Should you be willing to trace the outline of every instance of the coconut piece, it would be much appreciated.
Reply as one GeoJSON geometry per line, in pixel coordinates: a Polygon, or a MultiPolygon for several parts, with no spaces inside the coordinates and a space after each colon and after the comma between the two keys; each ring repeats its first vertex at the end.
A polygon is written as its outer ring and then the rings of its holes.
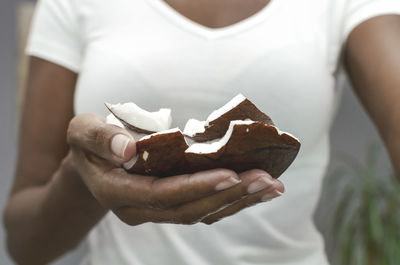
{"type": "Polygon", "coordinates": [[[165,124],[165,116],[161,115],[161,122],[157,123],[160,115],[147,114],[140,116],[145,111],[141,112],[134,107],[121,107],[127,104],[108,105],[110,111],[120,113],[118,119],[111,114],[107,118],[107,122],[127,129],[136,138],[137,154],[132,160],[124,164],[124,168],[133,173],[144,175],[151,175],[163,177],[217,168],[227,168],[239,172],[257,168],[267,171],[272,177],[277,178],[285,171],[294,160],[300,148],[300,142],[295,137],[276,128],[270,118],[259,110],[249,101],[241,95],[238,95],[227,104],[210,114],[206,121],[200,121],[192,119],[188,121],[185,127],[185,134],[192,137],[187,139],[178,128],[160,131],[149,135],[137,133],[138,124],[146,124],[145,128],[149,129],[151,124],[153,129],[158,124],[165,124]],[[131,124],[127,125],[125,119],[134,123],[134,132],[131,124]],[[144,122],[149,117],[150,123],[144,122]]]}
{"type": "Polygon", "coordinates": [[[268,172],[272,177],[277,178],[285,171],[294,160],[300,148],[300,142],[295,138],[286,133],[280,131],[274,126],[268,125],[261,122],[251,121],[232,121],[225,135],[220,139],[204,143],[195,143],[189,146],[180,130],[177,128],[145,136],[137,142],[137,156],[124,166],[129,172],[144,175],[153,175],[163,177],[180,174],[191,173],[199,171],[220,168],[228,168],[237,172],[241,172],[255,168],[262,169],[268,172]]]}
{"type": "Polygon", "coordinates": [[[219,150],[226,145],[230,138],[232,134],[234,126],[240,124],[244,124],[248,125],[253,123],[255,122],[250,120],[246,121],[237,120],[235,121],[231,121],[229,127],[227,131],[223,137],[219,139],[210,141],[208,142],[197,143],[193,143],[185,152],[187,153],[206,154],[218,153],[219,150]]]}
{"type": "Polygon", "coordinates": [[[171,114],[171,110],[163,108],[156,112],[149,112],[141,108],[135,104],[131,102],[128,103],[120,104],[121,103],[115,104],[104,103],[109,110],[124,126],[133,131],[140,133],[149,134],[169,129],[171,125],[172,121],[171,114]]]}
{"type": "Polygon", "coordinates": [[[135,141],[137,141],[143,137],[147,135],[147,134],[140,133],[126,128],[121,122],[119,119],[117,119],[111,112],[106,118],[106,122],[107,124],[111,124],[117,126],[121,128],[127,129],[127,131],[131,134],[135,141]]]}
{"type": "Polygon", "coordinates": [[[183,133],[187,136],[198,142],[202,142],[220,138],[224,135],[228,128],[231,121],[236,120],[244,120],[249,119],[255,121],[259,121],[270,125],[274,125],[270,117],[258,109],[254,104],[241,94],[239,94],[222,107],[212,112],[208,117],[206,121],[189,120],[186,125],[183,133]]]}
{"type": "Polygon", "coordinates": [[[106,123],[109,124],[117,126],[121,128],[125,128],[125,126],[121,123],[119,119],[117,119],[112,113],[108,115],[107,115],[106,119],[106,123]]]}
{"type": "Polygon", "coordinates": [[[193,144],[185,153],[185,158],[192,173],[193,172],[215,168],[228,168],[237,172],[241,172],[256,168],[264,170],[269,173],[272,177],[277,178],[289,167],[296,157],[300,147],[300,142],[295,138],[286,133],[280,131],[274,126],[260,122],[248,121],[232,121],[225,135],[218,142],[193,144]]]}
{"type": "Polygon", "coordinates": [[[135,161],[131,161],[131,165],[125,165],[127,170],[132,173],[158,176],[162,177],[177,174],[183,170],[185,162],[184,157],[184,153],[188,146],[182,133],[178,128],[160,132],[149,135],[142,138],[136,142],[137,154],[135,161]]]}
{"type": "Polygon", "coordinates": [[[186,124],[184,130],[184,135],[189,137],[191,138],[198,134],[206,132],[205,131],[205,129],[206,121],[201,121],[194,119],[189,119],[186,124]]]}

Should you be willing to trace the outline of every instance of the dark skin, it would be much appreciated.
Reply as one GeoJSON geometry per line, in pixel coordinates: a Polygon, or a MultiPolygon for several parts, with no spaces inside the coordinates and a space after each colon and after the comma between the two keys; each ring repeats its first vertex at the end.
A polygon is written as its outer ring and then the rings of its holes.
{"type": "MultiPolygon", "coordinates": [[[[135,153],[135,142],[131,139],[122,155],[118,156],[111,149],[111,142],[114,136],[120,134],[130,137],[124,130],[104,123],[104,119],[93,114],[73,115],[73,96],[77,75],[67,69],[37,58],[31,58],[26,104],[22,121],[18,162],[14,185],[5,212],[4,218],[7,231],[7,242],[10,253],[18,264],[46,264],[76,246],[99,220],[111,209],[126,224],[135,225],[147,222],[164,222],[190,224],[200,222],[210,224],[259,202],[277,197],[284,189],[281,182],[272,180],[268,173],[260,170],[252,170],[238,175],[230,170],[220,169],[162,179],[128,174],[120,168],[121,163],[130,159],[135,153]],[[250,185],[256,181],[264,182],[264,187],[250,193],[250,185]],[[221,186],[217,185],[229,181],[230,185],[221,186]]],[[[345,61],[350,78],[361,101],[374,121],[386,144],[396,171],[400,171],[400,142],[397,138],[400,128],[395,119],[400,115],[400,107],[396,104],[400,83],[400,16],[382,16],[365,22],[352,32],[345,46],[345,61]]],[[[268,4],[268,1],[255,0],[251,1],[232,0],[216,1],[177,1],[168,0],[168,4],[184,15],[200,24],[213,28],[224,27],[250,16],[268,4]]]]}
{"type": "Polygon", "coordinates": [[[349,37],[345,50],[345,64],[354,89],[364,107],[375,124],[383,140],[390,155],[391,161],[396,173],[399,175],[400,169],[400,142],[398,136],[400,132],[400,125],[398,121],[400,116],[400,106],[397,102],[400,96],[400,16],[392,15],[388,15],[371,19],[358,27],[349,37]]]}
{"type": "Polygon", "coordinates": [[[182,15],[193,21],[210,28],[222,28],[233,24],[245,19],[255,14],[268,5],[270,1],[268,0],[252,0],[248,1],[236,0],[211,1],[209,0],[195,1],[173,0],[163,0],[169,5],[182,15]]]}

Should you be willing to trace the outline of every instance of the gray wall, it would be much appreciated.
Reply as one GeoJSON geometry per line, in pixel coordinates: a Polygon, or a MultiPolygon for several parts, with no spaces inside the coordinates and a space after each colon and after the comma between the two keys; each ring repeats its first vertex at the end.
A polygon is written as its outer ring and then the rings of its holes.
{"type": "MultiPolygon", "coordinates": [[[[14,30],[15,24],[12,12],[12,8],[17,1],[9,0],[4,0],[0,2],[0,208],[3,209],[6,198],[9,188],[14,165],[16,152],[14,143],[15,141],[13,118],[14,98],[14,67],[15,69],[14,54],[15,37],[14,30]]],[[[12,264],[7,257],[4,248],[4,232],[2,228],[0,231],[0,264],[12,264]]]]}
{"type": "MultiPolygon", "coordinates": [[[[3,209],[11,182],[14,168],[16,152],[16,140],[14,119],[15,101],[15,48],[16,44],[15,37],[15,21],[14,14],[16,5],[22,1],[18,0],[2,0],[0,3],[0,208],[3,209]]],[[[364,156],[369,144],[375,142],[379,142],[379,138],[371,123],[365,114],[352,93],[349,88],[346,88],[340,108],[332,130],[332,153],[344,152],[352,154],[356,156],[364,156]]],[[[324,207],[329,201],[324,191],[316,216],[318,227],[323,230],[327,230],[327,219],[331,210],[324,207]]],[[[12,264],[6,253],[4,243],[4,229],[0,229],[0,264],[5,265],[12,264]]],[[[77,261],[83,250],[81,249],[74,253],[69,255],[56,264],[77,264],[77,261]]]]}

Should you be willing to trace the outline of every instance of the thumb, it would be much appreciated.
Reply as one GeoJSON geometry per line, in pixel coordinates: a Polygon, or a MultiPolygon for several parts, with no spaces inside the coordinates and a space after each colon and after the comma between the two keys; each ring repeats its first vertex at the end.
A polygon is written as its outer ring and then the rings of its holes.
{"type": "Polygon", "coordinates": [[[104,118],[93,114],[81,114],[74,117],[69,124],[68,133],[68,141],[71,146],[82,149],[91,154],[109,161],[116,164],[122,164],[133,158],[136,154],[136,144],[132,136],[124,129],[114,125],[106,124],[104,118]]]}
{"type": "MultiPolygon", "coordinates": [[[[132,157],[136,155],[136,144],[132,136],[124,132],[125,133],[118,132],[114,132],[114,133],[111,138],[110,143],[110,150],[112,154],[116,159],[121,161],[122,163],[125,162],[129,161],[132,157]]],[[[116,126],[112,126],[110,127],[114,127],[116,126]]]]}

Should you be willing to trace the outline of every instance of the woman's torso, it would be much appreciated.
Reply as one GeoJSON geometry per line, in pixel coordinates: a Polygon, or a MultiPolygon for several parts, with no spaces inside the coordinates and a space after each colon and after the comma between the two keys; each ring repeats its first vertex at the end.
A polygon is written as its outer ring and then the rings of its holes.
{"type": "Polygon", "coordinates": [[[171,107],[175,126],[182,127],[189,118],[205,119],[211,111],[221,106],[238,93],[242,93],[272,118],[279,128],[297,136],[302,143],[302,148],[295,162],[281,178],[286,187],[286,195],[272,202],[254,207],[211,226],[202,225],[186,226],[163,224],[146,224],[135,227],[130,227],[122,223],[110,212],[89,235],[90,252],[87,258],[89,264],[294,264],[298,265],[327,264],[323,249],[323,242],[312,221],[312,215],[318,199],[324,172],[328,159],[328,131],[336,104],[335,75],[337,55],[340,47],[335,41],[335,32],[330,29],[331,1],[315,1],[274,0],[252,16],[230,26],[216,29],[207,28],[184,17],[164,2],[155,0],[116,0],[112,2],[95,0],[82,0],[78,3],[82,35],[85,45],[75,99],[75,113],[92,112],[107,115],[103,102],[111,103],[132,101],[149,110],[156,110],[161,107],[171,107]]]}

